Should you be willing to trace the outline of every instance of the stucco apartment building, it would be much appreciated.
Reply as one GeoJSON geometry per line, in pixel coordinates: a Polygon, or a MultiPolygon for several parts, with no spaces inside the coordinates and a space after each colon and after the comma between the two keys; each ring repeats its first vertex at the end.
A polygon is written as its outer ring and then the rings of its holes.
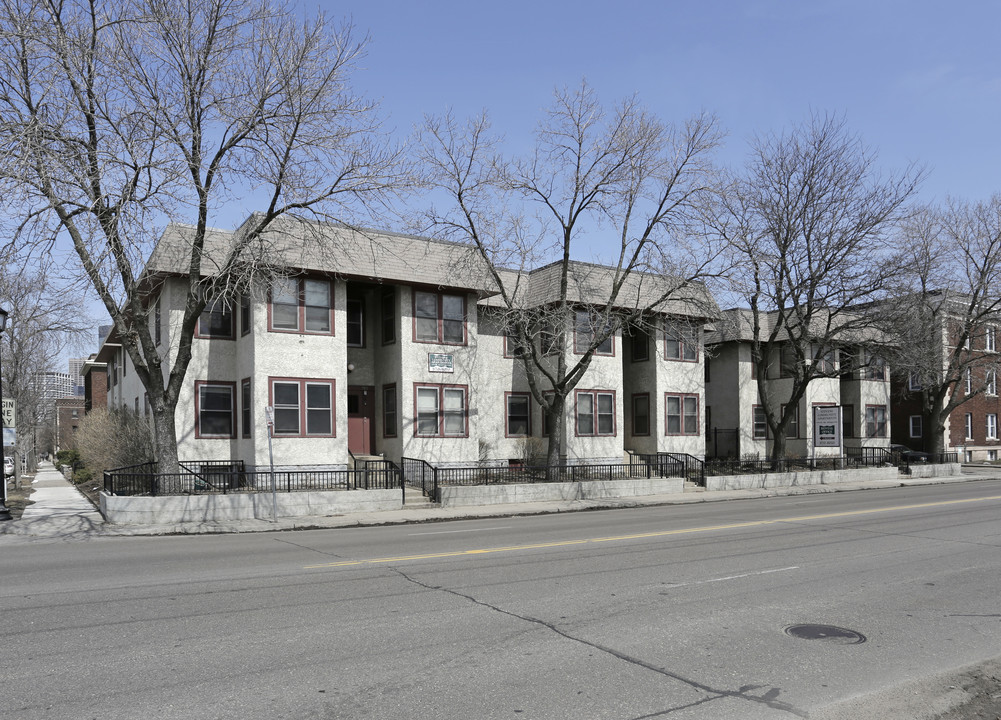
{"type": "MultiPolygon", "coordinates": [[[[791,456],[801,457],[835,455],[866,447],[885,448],[890,444],[891,392],[889,369],[879,356],[856,347],[843,347],[823,352],[817,347],[810,353],[820,364],[823,375],[812,380],[794,412],[794,418],[787,428],[786,452],[791,456]],[[814,407],[841,406],[842,440],[841,448],[814,446],[814,407]]],[[[705,385],[708,455],[767,458],[772,443],[762,407],[752,354],[753,333],[750,309],[726,310],[707,341],[709,355],[705,385]]],[[[791,353],[787,353],[788,345],[781,344],[769,362],[767,392],[771,393],[772,400],[782,405],[792,396],[791,353]]]]}
{"type": "MultiPolygon", "coordinates": [[[[269,462],[265,407],[273,407],[275,466],[346,467],[357,456],[381,455],[393,461],[412,456],[438,465],[522,463],[531,437],[541,442],[550,431],[530,391],[523,366],[510,344],[494,282],[476,253],[468,246],[406,235],[317,224],[292,228],[270,242],[288,271],[270,287],[252,287],[237,307],[208,309],[198,324],[185,389],[175,416],[181,460],[241,460],[248,466],[266,466],[269,462]]],[[[673,301],[645,322],[643,329],[619,329],[601,346],[566,406],[568,462],[622,462],[628,452],[672,451],[703,455],[704,355],[701,351],[709,297],[697,288],[693,297],[673,301]]],[[[172,224],[163,234],[146,267],[153,335],[165,355],[175,352],[186,287],[185,258],[191,227],[172,224]]],[[[548,347],[547,352],[574,355],[584,344],[593,303],[610,280],[609,268],[578,262],[572,298],[579,319],[564,348],[548,347]]],[[[107,364],[109,406],[147,410],[143,389],[112,332],[94,361],[107,364]]],[[[522,273],[526,300],[543,305],[554,300],[554,265],[522,273]]],[[[213,231],[207,241],[206,268],[233,241],[233,232],[213,231]]],[[[641,302],[646,291],[638,287],[624,295],[641,302]]]]}

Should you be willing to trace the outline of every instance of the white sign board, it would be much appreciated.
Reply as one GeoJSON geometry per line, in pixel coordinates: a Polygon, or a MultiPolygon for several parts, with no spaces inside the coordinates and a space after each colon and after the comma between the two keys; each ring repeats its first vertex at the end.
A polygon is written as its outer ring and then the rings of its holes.
{"type": "Polygon", "coordinates": [[[446,373],[454,373],[454,368],[453,355],[449,354],[429,353],[429,372],[446,373]]]}
{"type": "Polygon", "coordinates": [[[840,447],[842,443],[841,407],[837,406],[817,406],[813,407],[814,415],[813,421],[814,433],[814,447],[840,447]]]}
{"type": "Polygon", "coordinates": [[[5,427],[12,428],[16,427],[16,400],[9,398],[3,398],[2,402],[2,406],[0,414],[2,418],[2,426],[5,427]]]}
{"type": "Polygon", "coordinates": [[[3,427],[2,431],[3,435],[3,445],[6,447],[16,447],[16,430],[11,427],[3,427]]]}

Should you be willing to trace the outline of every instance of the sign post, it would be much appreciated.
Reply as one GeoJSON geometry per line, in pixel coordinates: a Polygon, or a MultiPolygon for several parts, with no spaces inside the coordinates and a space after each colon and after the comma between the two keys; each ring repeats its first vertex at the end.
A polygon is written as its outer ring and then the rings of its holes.
{"type": "Polygon", "coordinates": [[[274,422],[274,414],[272,406],[266,406],[265,409],[266,422],[268,430],[269,459],[270,465],[270,474],[272,497],[272,521],[277,524],[277,506],[276,483],[274,474],[273,453],[272,442],[274,422]]]}

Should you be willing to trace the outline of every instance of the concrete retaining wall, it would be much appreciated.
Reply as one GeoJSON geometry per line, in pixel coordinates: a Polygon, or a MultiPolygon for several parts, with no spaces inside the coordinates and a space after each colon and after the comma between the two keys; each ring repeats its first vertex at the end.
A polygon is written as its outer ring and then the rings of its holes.
{"type": "MultiPolygon", "coordinates": [[[[208,523],[249,519],[269,519],[272,514],[272,497],[270,493],[149,497],[141,496],[116,496],[101,492],[100,509],[107,522],[119,524],[149,524],[208,523]]],[[[401,509],[403,505],[401,490],[390,490],[315,491],[288,493],[279,493],[276,498],[279,517],[328,516],[360,512],[369,512],[401,509]]]]}
{"type": "Polygon", "coordinates": [[[949,476],[954,476],[962,474],[962,465],[959,463],[942,463],[944,464],[921,465],[910,465],[910,478],[925,478],[949,476]]]}
{"type": "Polygon", "coordinates": [[[874,480],[894,480],[899,478],[898,468],[894,467],[869,468],[778,473],[760,473],[724,476],[710,476],[706,478],[706,489],[710,491],[799,486],[819,484],[833,484],[847,482],[860,482],[874,480]]]}
{"type": "Polygon", "coordinates": [[[479,486],[440,486],[441,507],[451,507],[570,500],[581,500],[626,497],[683,492],[685,482],[680,478],[663,479],[657,478],[640,478],[606,481],[591,481],[559,483],[512,484],[479,486]]]}

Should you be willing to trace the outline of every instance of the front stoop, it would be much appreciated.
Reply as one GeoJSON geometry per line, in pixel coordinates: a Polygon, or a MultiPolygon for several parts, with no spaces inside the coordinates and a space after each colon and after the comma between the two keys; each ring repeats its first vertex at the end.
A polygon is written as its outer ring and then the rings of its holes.
{"type": "Polygon", "coordinates": [[[432,509],[440,507],[440,504],[429,501],[420,488],[407,485],[405,495],[405,501],[403,506],[403,510],[432,509]]]}

